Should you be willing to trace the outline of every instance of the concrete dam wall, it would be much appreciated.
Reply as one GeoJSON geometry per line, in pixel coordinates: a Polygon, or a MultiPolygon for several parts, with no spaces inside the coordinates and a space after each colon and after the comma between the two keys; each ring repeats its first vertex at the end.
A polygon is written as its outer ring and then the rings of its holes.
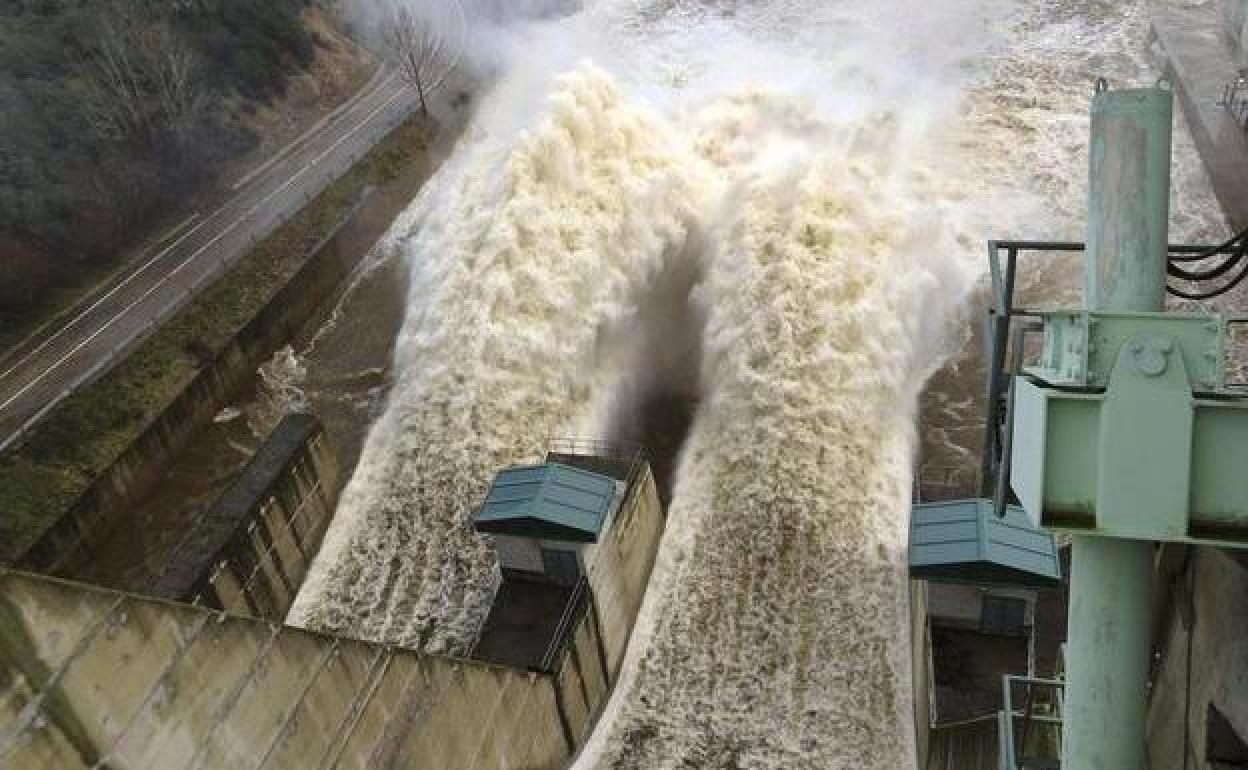
{"type": "Polygon", "coordinates": [[[665,523],[652,473],[647,466],[629,488],[629,494],[623,501],[612,525],[593,548],[595,552],[587,578],[592,589],[593,610],[604,648],[607,679],[613,681],[619,672],[655,559],[665,523]]]}
{"type": "Polygon", "coordinates": [[[334,768],[550,768],[563,767],[589,737],[614,685],[650,574],[664,522],[652,474],[643,464],[622,503],[616,524],[596,547],[601,551],[582,601],[570,605],[551,643],[555,653],[549,668],[526,670],[312,633],[253,616],[279,617],[293,592],[287,585],[307,567],[299,539],[318,540],[324,525],[302,532],[289,523],[300,498],[315,501],[316,471],[327,467],[320,428],[310,417],[289,417],[215,507],[233,526],[211,527],[189,540],[200,567],[169,573],[160,590],[198,603],[191,606],[23,573],[0,571],[0,768],[30,770],[185,768],[236,770],[334,768]],[[261,547],[278,557],[267,562],[247,556],[261,547]]]}
{"type": "Polygon", "coordinates": [[[1155,638],[1158,654],[1149,704],[1148,741],[1152,767],[1204,770],[1241,766],[1248,756],[1248,559],[1243,552],[1196,546],[1187,551],[1167,588],[1168,601],[1155,638]]]}
{"type": "Polygon", "coordinates": [[[285,416],[238,476],[196,523],[170,559],[168,567],[152,587],[151,595],[278,621],[283,620],[316,554],[333,513],[334,491],[339,477],[336,459],[322,425],[311,415],[297,414],[285,416]]]}
{"type": "Polygon", "coordinates": [[[317,635],[263,621],[14,573],[0,573],[0,647],[5,663],[0,711],[0,767],[28,770],[69,770],[104,765],[113,768],[218,768],[232,770],[335,768],[380,768],[559,767],[569,756],[557,706],[554,677],[317,635]]]}

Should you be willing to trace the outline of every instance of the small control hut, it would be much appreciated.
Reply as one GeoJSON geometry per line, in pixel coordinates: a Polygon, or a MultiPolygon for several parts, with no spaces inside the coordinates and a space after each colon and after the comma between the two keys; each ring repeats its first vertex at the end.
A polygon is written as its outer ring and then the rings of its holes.
{"type": "Polygon", "coordinates": [[[498,473],[485,500],[474,519],[476,531],[492,536],[504,572],[510,577],[572,587],[587,573],[594,554],[593,545],[607,527],[624,496],[625,483],[595,472],[552,462],[538,465],[513,466],[498,473]]]}
{"type": "Polygon", "coordinates": [[[483,660],[545,671],[551,670],[572,647],[588,647],[582,657],[592,660],[606,682],[614,679],[646,587],[665,521],[650,468],[639,448],[588,442],[565,442],[551,449],[540,463],[511,466],[498,472],[473,520],[475,530],[490,539],[498,552],[502,581],[472,656],[483,660]]]}

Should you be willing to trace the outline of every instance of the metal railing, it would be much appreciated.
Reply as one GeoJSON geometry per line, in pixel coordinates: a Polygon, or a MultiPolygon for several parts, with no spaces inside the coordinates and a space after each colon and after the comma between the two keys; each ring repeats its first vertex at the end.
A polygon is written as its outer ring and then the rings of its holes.
{"type": "Polygon", "coordinates": [[[1062,735],[1062,699],[1065,680],[1004,675],[1002,679],[1003,693],[1003,709],[998,715],[1000,758],[1000,770],[1058,770],[1060,766],[1062,735]],[[1014,690],[1019,687],[1023,688],[1023,703],[1021,711],[1015,709],[1014,690]]]}
{"type": "MultiPolygon", "coordinates": [[[[286,537],[305,562],[299,567],[306,572],[312,562],[306,553],[310,543],[305,542],[299,532],[304,515],[315,504],[326,512],[326,504],[321,496],[322,486],[319,478],[303,497],[295,509],[283,520],[279,532],[269,531],[269,540],[263,552],[251,567],[246,579],[240,581],[240,593],[246,601],[259,606],[251,593],[262,573],[267,575],[270,567],[292,598],[299,588],[299,584],[289,585],[285,567],[278,562],[277,550],[286,537]]],[[[259,509],[247,527],[245,535],[250,543],[254,544],[253,535],[261,528],[270,526],[264,514],[267,509],[267,503],[259,509]]],[[[224,571],[232,566],[239,566],[236,556],[231,555],[217,563],[206,584],[215,591],[218,580],[224,571]]],[[[195,595],[190,603],[194,606],[201,605],[205,596],[201,590],[195,595]]],[[[270,619],[280,620],[286,615],[283,610],[279,616],[270,619]]]]}
{"type": "Polygon", "coordinates": [[[570,594],[559,620],[553,632],[538,667],[544,672],[555,673],[555,667],[562,654],[573,640],[576,627],[585,616],[589,603],[589,584],[586,576],[581,576],[570,594]]]}
{"type": "Polygon", "coordinates": [[[925,763],[922,770],[999,770],[998,727],[998,714],[991,713],[976,717],[931,725],[925,763]]]}
{"type": "Polygon", "coordinates": [[[1225,84],[1221,97],[1216,104],[1225,108],[1235,122],[1242,128],[1248,131],[1248,67],[1239,70],[1235,79],[1225,84]]]}
{"type": "Polygon", "coordinates": [[[642,444],[634,442],[576,438],[552,438],[547,440],[545,455],[548,461],[554,456],[588,457],[603,460],[616,465],[622,470],[622,476],[618,476],[630,490],[648,464],[649,459],[647,451],[642,444]]]}
{"type": "MultiPolygon", "coordinates": [[[[985,320],[985,338],[987,347],[988,381],[985,427],[980,473],[981,493],[989,498],[997,495],[1000,485],[1000,464],[1005,443],[1004,439],[1005,397],[1008,391],[1007,351],[1011,348],[1011,333],[1021,342],[1020,329],[1014,329],[1015,318],[1031,322],[1040,315],[1039,310],[1015,307],[1015,290],[1017,282],[1019,255],[1028,252],[1086,252],[1086,244],[1082,242],[1015,240],[988,240],[987,246],[991,287],[991,296],[985,320]]],[[[1210,256],[1234,253],[1233,246],[1217,250],[1213,246],[1182,244],[1169,244],[1168,253],[1174,255],[1191,255],[1212,252],[1210,256]]]]}

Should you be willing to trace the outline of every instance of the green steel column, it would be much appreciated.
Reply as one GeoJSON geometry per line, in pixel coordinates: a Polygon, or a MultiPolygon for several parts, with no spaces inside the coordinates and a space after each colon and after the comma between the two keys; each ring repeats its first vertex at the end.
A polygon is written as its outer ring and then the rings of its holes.
{"type": "Polygon", "coordinates": [[[1164,309],[1170,175],[1172,92],[1159,88],[1105,91],[1102,80],[1092,101],[1087,249],[1086,304],[1089,310],[1130,311],[1160,311],[1164,309]]]}
{"type": "Polygon", "coordinates": [[[1151,649],[1150,631],[1153,571],[1153,543],[1082,535],[1073,537],[1063,727],[1063,770],[1145,770],[1146,687],[1151,649]]]}
{"type": "MultiPolygon", "coordinates": [[[[1144,770],[1147,766],[1145,744],[1146,688],[1151,652],[1151,618],[1153,582],[1153,543],[1082,535],[1073,538],[1062,767],[1066,770],[1144,770]]],[[[1172,94],[1166,88],[1108,91],[1101,82],[1092,101],[1087,278],[1087,305],[1089,310],[1164,311],[1172,94]]]]}

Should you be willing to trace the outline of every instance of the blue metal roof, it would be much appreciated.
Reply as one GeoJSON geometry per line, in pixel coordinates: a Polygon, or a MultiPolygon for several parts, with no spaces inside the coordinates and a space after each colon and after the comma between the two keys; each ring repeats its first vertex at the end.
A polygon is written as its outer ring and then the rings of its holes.
{"type": "Polygon", "coordinates": [[[909,563],[911,577],[943,581],[1019,585],[1044,587],[1058,584],[1062,578],[1056,544],[1051,533],[1032,526],[1025,512],[1017,506],[1008,506],[1004,517],[999,518],[994,514],[992,501],[984,499],[966,499],[913,505],[911,515],[909,563]]]}
{"type": "Polygon", "coordinates": [[[515,466],[498,472],[484,502],[474,517],[474,527],[481,532],[516,535],[581,542],[596,542],[615,494],[615,484],[611,477],[556,463],[515,466]]]}

